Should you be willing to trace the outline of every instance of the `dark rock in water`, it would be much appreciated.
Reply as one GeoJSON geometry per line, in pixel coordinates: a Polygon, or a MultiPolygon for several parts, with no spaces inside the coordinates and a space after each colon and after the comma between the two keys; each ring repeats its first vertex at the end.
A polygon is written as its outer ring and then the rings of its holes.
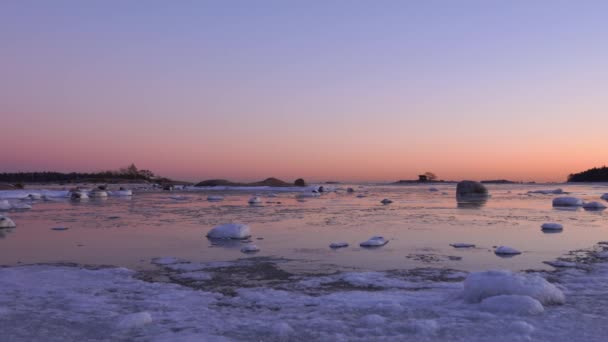
{"type": "Polygon", "coordinates": [[[99,185],[98,188],[100,190],[105,190],[103,191],[107,190],[107,185],[99,185]]]}
{"type": "Polygon", "coordinates": [[[163,190],[168,191],[172,191],[174,188],[174,186],[172,185],[164,185],[162,186],[163,190]]]}
{"type": "Polygon", "coordinates": [[[303,187],[306,186],[306,181],[305,183],[304,179],[300,178],[296,180],[295,179],[294,185],[297,186],[303,187]]]}
{"type": "Polygon", "coordinates": [[[347,192],[349,193],[353,193],[355,190],[354,189],[349,187],[348,189],[347,187],[347,192]]]}
{"type": "Polygon", "coordinates": [[[196,186],[230,186],[236,184],[227,180],[221,179],[213,179],[209,180],[206,180],[198,183],[196,186]]]}
{"type": "Polygon", "coordinates": [[[487,199],[489,195],[487,188],[482,184],[478,182],[466,180],[460,182],[457,184],[456,195],[458,200],[463,199],[467,200],[476,199],[487,199]]]}
{"type": "Polygon", "coordinates": [[[321,186],[318,188],[318,192],[320,193],[324,192],[324,188],[325,187],[321,186]]]}

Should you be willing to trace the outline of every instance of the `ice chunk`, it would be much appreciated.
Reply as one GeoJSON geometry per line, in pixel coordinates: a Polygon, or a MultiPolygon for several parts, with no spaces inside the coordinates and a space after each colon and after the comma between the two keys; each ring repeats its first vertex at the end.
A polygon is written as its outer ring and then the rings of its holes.
{"type": "Polygon", "coordinates": [[[196,281],[203,281],[213,279],[212,274],[202,271],[191,271],[193,272],[188,272],[176,274],[175,277],[185,280],[196,281]]]}
{"type": "Polygon", "coordinates": [[[366,241],[360,243],[361,248],[362,247],[377,247],[386,245],[389,242],[381,236],[374,236],[372,237],[366,241]]]}
{"type": "Polygon", "coordinates": [[[70,229],[66,227],[54,227],[50,229],[53,229],[51,230],[60,231],[64,231],[70,229]]]}
{"type": "Polygon", "coordinates": [[[563,225],[562,225],[558,223],[545,223],[541,225],[541,229],[544,230],[548,230],[552,231],[557,230],[563,230],[563,225]]]}
{"type": "Polygon", "coordinates": [[[160,257],[152,259],[152,263],[158,265],[169,265],[171,264],[182,263],[186,261],[173,257],[160,257]]]}
{"type": "Polygon", "coordinates": [[[544,261],[544,263],[557,268],[575,267],[578,265],[574,262],[570,262],[561,260],[556,260],[554,261],[544,261]]]}
{"type": "Polygon", "coordinates": [[[529,296],[537,300],[543,304],[564,304],[565,298],[563,292],[554,285],[548,282],[543,278],[537,275],[521,274],[503,270],[491,270],[493,271],[476,272],[470,273],[464,281],[464,289],[463,293],[464,299],[468,302],[478,302],[490,297],[502,295],[516,295],[529,296]]]}
{"type": "Polygon", "coordinates": [[[348,247],[350,245],[346,242],[334,242],[330,244],[330,248],[335,249],[348,247]]]}
{"type": "Polygon", "coordinates": [[[93,189],[93,190],[89,192],[89,197],[94,198],[103,198],[108,197],[108,193],[106,191],[98,189],[93,189]]]}
{"type": "Polygon", "coordinates": [[[454,243],[449,245],[455,248],[473,248],[477,245],[474,244],[466,243],[454,243]]]}
{"type": "Polygon", "coordinates": [[[28,210],[32,208],[32,206],[26,203],[11,203],[11,208],[13,209],[24,210],[28,210]]]}
{"type": "Polygon", "coordinates": [[[23,199],[32,200],[41,200],[43,198],[41,194],[39,193],[30,193],[23,199]]]}
{"type": "Polygon", "coordinates": [[[152,317],[150,313],[146,311],[140,312],[126,315],[120,319],[118,323],[118,327],[124,329],[136,328],[152,323],[152,317]]]}
{"type": "Polygon", "coordinates": [[[73,199],[85,199],[89,198],[88,194],[86,191],[82,190],[77,190],[70,193],[70,198],[73,199]]]}
{"type": "Polygon", "coordinates": [[[10,210],[12,207],[10,203],[6,200],[0,200],[0,210],[10,210]]]}
{"type": "Polygon", "coordinates": [[[606,209],[606,206],[602,203],[595,201],[594,202],[590,202],[583,204],[583,208],[586,210],[602,210],[606,209]]]}
{"type": "Polygon", "coordinates": [[[575,197],[565,196],[563,197],[558,197],[553,199],[553,206],[558,207],[574,207],[581,206],[584,204],[583,200],[575,197]]]}
{"type": "Polygon", "coordinates": [[[499,295],[486,298],[482,300],[480,307],[482,310],[494,313],[498,313],[520,315],[535,315],[544,312],[544,307],[538,300],[526,295],[499,295]]]}
{"type": "Polygon", "coordinates": [[[495,254],[502,255],[517,255],[522,253],[518,250],[514,248],[506,246],[500,246],[495,250],[495,254]]]}
{"type": "Polygon", "coordinates": [[[8,217],[1,215],[0,216],[0,228],[15,228],[16,226],[15,222],[11,219],[8,217]]]}
{"type": "Polygon", "coordinates": [[[261,198],[256,196],[251,198],[248,201],[249,204],[261,204],[262,202],[261,198]]]}
{"type": "Polygon", "coordinates": [[[436,188],[432,187],[433,188],[429,188],[428,191],[431,192],[436,192],[440,191],[436,188]]]}
{"type": "Polygon", "coordinates": [[[606,193],[602,195],[601,198],[602,199],[608,201],[608,193],[606,193]]]}
{"type": "Polygon", "coordinates": [[[230,224],[225,224],[215,227],[208,232],[207,237],[211,238],[220,239],[243,239],[250,238],[251,234],[249,226],[243,224],[229,223],[230,224]]]}
{"type": "Polygon", "coordinates": [[[207,200],[212,202],[223,201],[224,199],[224,197],[219,195],[211,195],[207,197],[207,200]]]}
{"type": "Polygon", "coordinates": [[[256,245],[252,244],[251,245],[247,245],[241,248],[241,252],[246,253],[254,253],[260,251],[260,250],[256,245]]]}
{"type": "Polygon", "coordinates": [[[120,190],[114,191],[109,192],[109,195],[114,196],[131,196],[133,195],[132,190],[124,189],[120,190]]]}
{"type": "Polygon", "coordinates": [[[393,201],[389,199],[385,199],[387,198],[384,199],[380,202],[385,205],[393,203],[393,201]]]}

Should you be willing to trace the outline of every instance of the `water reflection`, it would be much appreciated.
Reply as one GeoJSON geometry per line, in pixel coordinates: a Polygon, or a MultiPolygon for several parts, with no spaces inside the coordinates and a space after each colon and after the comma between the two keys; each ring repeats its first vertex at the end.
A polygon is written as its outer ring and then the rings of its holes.
{"type": "Polygon", "coordinates": [[[0,230],[0,239],[4,239],[9,234],[13,232],[14,228],[3,228],[1,229],[0,230]]]}
{"type": "Polygon", "coordinates": [[[485,206],[487,202],[487,199],[479,199],[475,200],[467,199],[469,200],[464,200],[460,198],[457,203],[457,208],[462,209],[479,209],[485,206]]]}

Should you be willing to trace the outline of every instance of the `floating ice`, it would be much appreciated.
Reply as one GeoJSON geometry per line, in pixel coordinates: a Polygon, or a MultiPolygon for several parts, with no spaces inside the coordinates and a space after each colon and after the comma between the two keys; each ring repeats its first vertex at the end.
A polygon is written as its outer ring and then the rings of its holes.
{"type": "Polygon", "coordinates": [[[470,273],[464,281],[464,288],[463,295],[465,300],[469,302],[478,302],[490,297],[502,295],[519,295],[532,297],[543,304],[564,304],[565,298],[563,292],[554,285],[548,282],[543,278],[537,275],[521,274],[503,270],[491,270],[493,271],[476,272],[470,273]]]}
{"type": "Polygon", "coordinates": [[[152,263],[158,265],[169,265],[171,264],[182,263],[186,261],[173,257],[160,257],[152,259],[152,263]]]}
{"type": "Polygon", "coordinates": [[[225,224],[215,227],[208,232],[207,237],[211,238],[220,239],[243,239],[250,238],[251,234],[249,226],[242,224],[228,223],[230,224],[225,224]]]}
{"type": "Polygon", "coordinates": [[[109,192],[108,194],[112,196],[132,196],[133,194],[132,190],[126,189],[121,189],[123,190],[118,190],[109,192]]]}
{"type": "Polygon", "coordinates": [[[98,189],[94,189],[89,192],[89,197],[94,198],[103,198],[108,197],[108,193],[106,191],[98,189]]]}
{"type": "Polygon", "coordinates": [[[545,264],[558,268],[566,268],[571,267],[575,267],[578,265],[574,262],[570,262],[561,260],[556,260],[554,261],[544,261],[545,264]]]}
{"type": "Polygon", "coordinates": [[[495,250],[495,254],[500,255],[517,255],[522,253],[518,250],[514,248],[506,246],[500,246],[495,250]]]}
{"type": "Polygon", "coordinates": [[[1,215],[0,216],[0,228],[15,228],[16,226],[16,225],[13,220],[8,217],[1,215]]]}
{"type": "Polygon", "coordinates": [[[30,193],[23,199],[34,200],[40,200],[44,197],[39,193],[30,193]]]}
{"type": "Polygon", "coordinates": [[[256,196],[251,198],[248,201],[249,204],[261,204],[262,202],[261,198],[256,196]]]}
{"type": "Polygon", "coordinates": [[[344,248],[349,246],[350,245],[346,242],[332,242],[329,247],[333,249],[344,248]]]}
{"type": "Polygon", "coordinates": [[[393,203],[393,201],[389,199],[385,199],[387,198],[384,199],[380,202],[385,205],[393,203]]]}
{"type": "Polygon", "coordinates": [[[82,190],[77,190],[70,193],[70,198],[73,199],[85,199],[89,198],[88,194],[86,191],[82,190]]]}
{"type": "Polygon", "coordinates": [[[188,197],[180,195],[176,195],[178,196],[171,196],[168,198],[179,201],[184,201],[188,199],[188,197]]]}
{"type": "Polygon", "coordinates": [[[566,196],[564,197],[560,197],[554,198],[552,204],[556,207],[574,207],[581,206],[584,204],[583,200],[575,197],[566,196]]]}
{"type": "Polygon", "coordinates": [[[28,210],[32,208],[33,207],[29,204],[25,203],[14,202],[10,204],[12,209],[23,210],[28,210]]]}
{"type": "Polygon", "coordinates": [[[558,223],[545,223],[541,225],[541,229],[544,230],[554,231],[557,230],[563,230],[563,225],[562,225],[558,223]]]}
{"type": "Polygon", "coordinates": [[[252,253],[259,252],[260,250],[256,245],[250,244],[252,245],[247,245],[241,248],[241,252],[246,253],[252,253]]]}
{"type": "Polygon", "coordinates": [[[602,195],[601,198],[602,199],[608,201],[608,193],[606,193],[602,195]]]}
{"type": "Polygon", "coordinates": [[[560,188],[556,189],[550,190],[540,190],[528,191],[529,194],[536,194],[534,193],[543,194],[562,194],[565,192],[560,188]]]}
{"type": "Polygon", "coordinates": [[[360,243],[361,248],[362,247],[377,247],[386,245],[389,242],[381,236],[374,236],[372,237],[366,241],[360,243]]]}
{"type": "Polygon", "coordinates": [[[432,187],[433,188],[429,188],[428,191],[431,192],[438,192],[439,190],[439,189],[432,187]]]}
{"type": "Polygon", "coordinates": [[[66,227],[54,227],[52,228],[51,229],[51,230],[60,231],[64,231],[70,229],[66,227]]]}
{"type": "Polygon", "coordinates": [[[126,315],[119,320],[118,325],[119,328],[124,329],[136,328],[152,323],[152,317],[149,312],[143,311],[145,312],[140,312],[126,315]]]}
{"type": "Polygon", "coordinates": [[[606,206],[602,203],[595,201],[594,202],[590,202],[583,204],[583,208],[586,210],[602,210],[606,209],[606,206]]]}
{"type": "Polygon", "coordinates": [[[544,307],[538,300],[526,295],[498,295],[483,299],[480,305],[480,308],[485,311],[496,313],[520,315],[536,315],[544,312],[544,307]]]}
{"type": "Polygon", "coordinates": [[[207,197],[207,200],[212,202],[223,201],[224,199],[224,197],[219,195],[211,195],[207,197]]]}
{"type": "Polygon", "coordinates": [[[454,243],[449,245],[455,248],[473,248],[477,246],[475,244],[465,243],[454,243]]]}
{"type": "Polygon", "coordinates": [[[358,198],[363,198],[367,196],[364,194],[359,194],[355,196],[358,198]]]}

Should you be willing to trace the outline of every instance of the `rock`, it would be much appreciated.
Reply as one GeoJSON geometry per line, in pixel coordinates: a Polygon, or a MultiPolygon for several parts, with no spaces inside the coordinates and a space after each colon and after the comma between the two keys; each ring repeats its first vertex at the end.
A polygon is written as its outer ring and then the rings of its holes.
{"type": "Polygon", "coordinates": [[[583,206],[584,202],[580,199],[575,197],[565,196],[563,197],[558,197],[553,199],[552,205],[555,207],[574,207],[583,206]]]}
{"type": "Polygon", "coordinates": [[[564,191],[560,188],[552,190],[542,190],[528,191],[528,194],[564,194],[564,191]]]}
{"type": "Polygon", "coordinates": [[[608,193],[606,193],[602,195],[601,198],[602,199],[608,201],[608,193]]]}
{"type": "Polygon", "coordinates": [[[478,182],[468,180],[464,180],[457,184],[456,192],[457,200],[483,200],[488,198],[489,194],[487,188],[482,184],[478,182]]]}
{"type": "Polygon", "coordinates": [[[335,243],[331,243],[329,247],[333,249],[344,248],[349,246],[350,245],[346,242],[333,242],[335,243]]]}
{"type": "Polygon", "coordinates": [[[590,202],[586,203],[583,204],[583,208],[586,210],[597,210],[597,211],[606,209],[606,206],[602,203],[595,201],[594,202],[590,202]]]}
{"type": "Polygon", "coordinates": [[[449,245],[455,248],[473,248],[477,246],[475,244],[465,243],[454,243],[449,245]]]}
{"type": "Polygon", "coordinates": [[[541,229],[544,230],[552,230],[550,231],[557,230],[563,230],[563,226],[561,224],[557,223],[545,223],[541,225],[541,229]]]}
{"type": "Polygon", "coordinates": [[[258,252],[261,250],[255,245],[247,245],[241,248],[241,252],[246,253],[253,253],[258,252]]]}
{"type": "Polygon", "coordinates": [[[518,250],[511,247],[505,246],[500,246],[495,250],[495,254],[500,255],[517,255],[522,253],[518,250]]]}
{"type": "Polygon", "coordinates": [[[60,231],[64,231],[70,229],[66,227],[54,227],[52,228],[51,229],[51,230],[60,231]]]}
{"type": "Polygon", "coordinates": [[[356,191],[352,188],[351,187],[347,188],[347,193],[353,193],[356,191]]]}
{"type": "Polygon", "coordinates": [[[378,247],[386,245],[389,242],[381,236],[374,236],[372,237],[366,241],[360,243],[361,248],[362,247],[378,247]]]}
{"type": "Polygon", "coordinates": [[[1,215],[0,216],[0,229],[3,228],[15,228],[16,226],[15,222],[11,219],[8,217],[1,215]]]}
{"type": "Polygon", "coordinates": [[[385,199],[387,198],[384,199],[380,202],[385,205],[393,203],[393,201],[389,199],[385,199]]]}
{"type": "Polygon", "coordinates": [[[215,195],[211,195],[207,197],[207,199],[208,201],[213,202],[223,201],[224,197],[223,196],[215,195]]]}
{"type": "Polygon", "coordinates": [[[303,187],[306,186],[306,182],[301,178],[297,179],[296,179],[294,183],[295,186],[303,187]]]}
{"type": "Polygon", "coordinates": [[[215,227],[208,232],[207,237],[214,239],[246,239],[252,236],[248,225],[231,223],[229,224],[225,224],[215,227]]]}

